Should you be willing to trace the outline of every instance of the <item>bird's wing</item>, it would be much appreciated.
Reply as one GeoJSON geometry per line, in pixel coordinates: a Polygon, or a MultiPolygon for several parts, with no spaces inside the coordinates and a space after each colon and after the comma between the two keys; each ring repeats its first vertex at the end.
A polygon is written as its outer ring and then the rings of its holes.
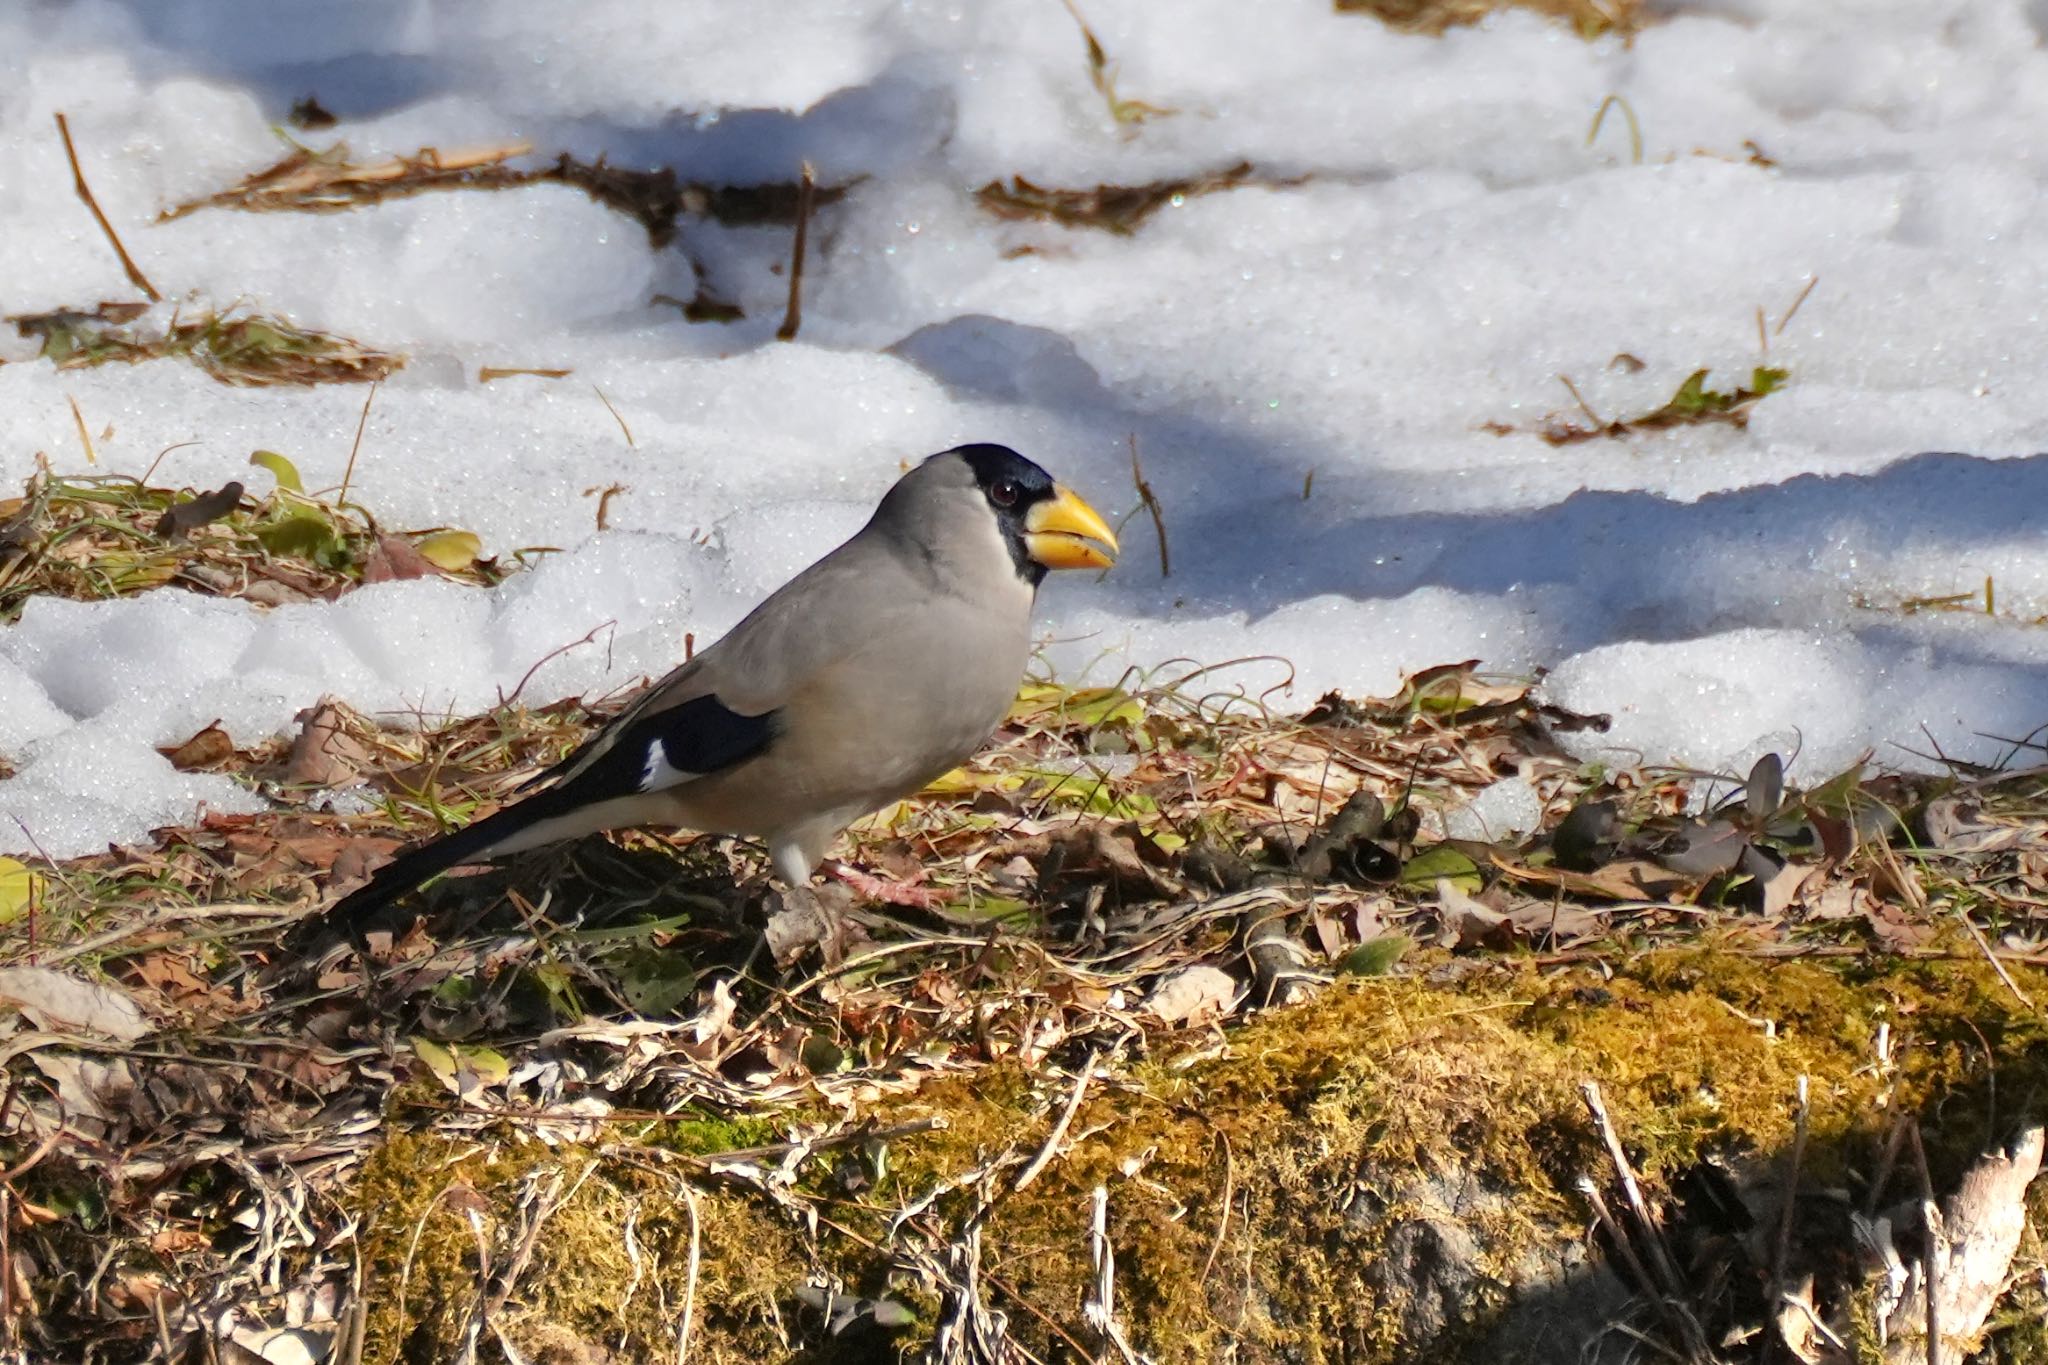
{"type": "Polygon", "coordinates": [[[778,710],[817,677],[864,644],[868,626],[889,614],[875,610],[904,591],[903,574],[894,557],[857,538],[791,580],[704,653],[666,675],[568,757],[524,784],[573,793],[580,802],[663,791],[728,768],[763,751],[779,733],[778,710]]]}

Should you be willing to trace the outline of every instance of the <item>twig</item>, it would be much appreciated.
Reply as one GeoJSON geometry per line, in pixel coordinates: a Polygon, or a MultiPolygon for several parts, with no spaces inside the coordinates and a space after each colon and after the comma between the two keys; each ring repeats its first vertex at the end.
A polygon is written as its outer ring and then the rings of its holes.
{"type": "Polygon", "coordinates": [[[1220,1251],[1230,1220],[1231,1205],[1234,1194],[1234,1154],[1228,1135],[1219,1128],[1215,1134],[1223,1142],[1225,1160],[1224,1183],[1221,1201],[1221,1212],[1216,1230],[1198,1282],[1198,1289],[1205,1286],[1215,1260],[1220,1251]]]}
{"type": "Polygon", "coordinates": [[[1608,1115],[1598,1082],[1588,1081],[1581,1085],[1582,1096],[1601,1136],[1630,1207],[1644,1229],[1650,1260],[1657,1274],[1653,1284],[1673,1309],[1689,1356],[1695,1359],[1709,1358],[1705,1333],[1682,1295],[1684,1285],[1641,1190],[1638,1179],[1608,1115]]]}
{"type": "Polygon", "coordinates": [[[2034,1003],[2016,982],[2001,962],[1981,931],[1972,920],[1966,910],[1958,906],[1956,912],[1958,917],[1993,968],[1997,976],[2025,1008],[2031,1011],[2035,1009],[2034,1003]]]}
{"type": "Polygon", "coordinates": [[[676,1360],[678,1365],[687,1365],[693,1322],[695,1297],[699,1278],[701,1253],[699,1213],[696,1194],[693,1187],[685,1180],[680,1185],[684,1197],[689,1223],[689,1233],[684,1301],[678,1334],[676,1360]]]}
{"type": "Polygon", "coordinates": [[[1776,325],[1774,334],[1781,335],[1791,320],[1818,284],[1818,274],[1810,277],[1784,316],[1776,325]]]}
{"type": "Polygon", "coordinates": [[[1585,140],[1585,145],[1590,148],[1597,139],[1609,108],[1619,108],[1627,123],[1633,164],[1641,164],[1643,157],[1643,143],[1640,125],[1631,104],[1619,94],[1611,93],[1604,98],[1597,111],[1585,140]]]}
{"type": "Polygon", "coordinates": [[[593,383],[591,388],[620,427],[630,449],[637,449],[637,445],[630,429],[625,420],[598,386],[593,383]]]}
{"type": "Polygon", "coordinates": [[[147,488],[162,461],[172,452],[182,448],[199,445],[199,441],[194,440],[174,443],[163,448],[157,455],[138,482],[139,486],[147,488]]]}
{"type": "Polygon", "coordinates": [[[1938,1310],[1940,1263],[1945,1253],[1943,1220],[1935,1198],[1930,1171],[1918,1122],[1908,1120],[1905,1133],[1913,1151],[1921,1186],[1923,1219],[1926,1233],[1923,1261],[1923,1284],[1925,1300],[1926,1353],[1928,1365],[1941,1365],[1939,1318],[1938,1310]]]}
{"type": "Polygon", "coordinates": [[[1608,424],[1593,410],[1569,376],[1560,374],[1558,378],[1595,429],[1605,429],[1608,424]]]}
{"type": "Polygon", "coordinates": [[[509,705],[516,700],[536,672],[549,661],[573,649],[593,642],[597,634],[609,628],[615,628],[618,622],[614,619],[602,622],[593,628],[583,637],[556,647],[539,658],[525,673],[509,695],[501,693],[498,701],[501,707],[509,705]]]}
{"type": "MultiPolygon", "coordinates": [[[[11,1351],[15,1345],[15,1322],[17,1309],[14,1295],[15,1271],[11,1241],[11,1224],[13,1220],[12,1190],[0,1182],[0,1345],[11,1351]]],[[[166,1359],[170,1358],[166,1342],[166,1359]]]]}
{"type": "Polygon", "coordinates": [[[811,163],[805,162],[801,169],[799,184],[787,306],[784,320],[776,333],[777,340],[792,341],[797,335],[801,318],[801,283],[806,251],[808,224],[814,202],[815,174],[811,163]]]}
{"type": "Polygon", "coordinates": [[[54,116],[74,179],[75,190],[90,211],[118,257],[129,280],[153,303],[160,302],[162,297],[129,255],[92,192],[82,170],[65,114],[59,110],[54,116]]]}
{"type": "Polygon", "coordinates": [[[1097,1332],[1104,1350],[1114,1349],[1126,1365],[1140,1365],[1144,1359],[1134,1351],[1115,1317],[1114,1300],[1114,1251],[1107,1232],[1108,1193],[1105,1186],[1097,1184],[1091,1193],[1090,1258],[1094,1273],[1094,1285],[1083,1306],[1084,1317],[1097,1332]]]}
{"type": "Polygon", "coordinates": [[[1033,1183],[1051,1161],[1078,1111],[1094,1074],[1099,1053],[1091,1049],[1084,1061],[1067,1102],[1040,1149],[1017,1176],[1012,1186],[1013,1193],[1020,1193],[1033,1183]]]}
{"type": "MultiPolygon", "coordinates": [[[[1783,1300],[1799,1177],[1808,1135],[1810,1111],[1809,1077],[1802,1073],[1797,1080],[1797,1106],[1794,1137],[1782,1200],[1781,1215],[1773,1266],[1771,1301],[1775,1304],[1783,1300]]],[[[1772,1354],[1783,1341],[1774,1339],[1772,1343],[1772,1354]]]]}
{"type": "Polygon", "coordinates": [[[372,381],[359,417],[358,426],[355,433],[341,483],[335,501],[337,507],[345,503],[371,406],[381,381],[372,381]]]}
{"type": "Polygon", "coordinates": [[[1128,436],[1135,488],[1155,527],[1158,541],[1162,578],[1170,577],[1170,559],[1167,534],[1159,501],[1143,474],[1135,434],[1128,436]]]}
{"type": "Polygon", "coordinates": [[[75,397],[67,393],[66,396],[88,465],[97,465],[96,453],[80,407],[75,397]]]}
{"type": "Polygon", "coordinates": [[[1653,1295],[1661,1311],[1665,1311],[1664,1299],[1626,1230],[1614,1216],[1600,1192],[1597,1183],[1588,1175],[1582,1174],[1578,1180],[1578,1189],[1594,1211],[1596,1221],[1606,1232],[1634,1283],[1653,1295]]]}

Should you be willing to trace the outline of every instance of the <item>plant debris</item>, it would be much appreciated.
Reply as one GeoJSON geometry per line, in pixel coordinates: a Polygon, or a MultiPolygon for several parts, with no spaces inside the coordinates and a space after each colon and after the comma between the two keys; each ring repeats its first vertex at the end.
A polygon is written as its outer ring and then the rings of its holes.
{"type": "MultiPolygon", "coordinates": [[[[295,145],[283,158],[219,192],[175,205],[158,216],[161,222],[212,207],[258,212],[335,212],[432,191],[513,189],[541,183],[562,183],[580,188],[597,201],[641,223],[658,249],[674,239],[681,216],[706,216],[729,226],[786,225],[796,222],[802,193],[796,183],[733,186],[681,180],[672,168],[638,170],[615,167],[602,158],[588,162],[565,153],[543,166],[516,166],[511,163],[532,153],[531,143],[515,141],[476,148],[448,150],[422,148],[412,155],[358,163],[342,141],[319,150],[295,145]]],[[[841,200],[855,182],[812,189],[812,204],[823,207],[841,200]]]]}
{"type": "Polygon", "coordinates": [[[330,600],[363,583],[436,575],[482,586],[499,582],[539,550],[522,551],[505,560],[484,556],[474,533],[450,528],[397,532],[382,529],[368,511],[353,503],[323,500],[302,491],[297,471],[283,456],[268,451],[253,454],[250,463],[275,475],[278,485],[265,497],[251,497],[239,481],[199,492],[155,486],[122,476],[62,477],[39,471],[18,498],[0,500],[0,621],[12,621],[31,597],[42,595],[88,600],[132,594],[168,585],[215,596],[238,597],[266,607],[313,599],[330,600]]]}
{"type": "MultiPolygon", "coordinates": [[[[1536,430],[1536,434],[1553,447],[1600,439],[1621,439],[1639,433],[1718,423],[1741,429],[1746,426],[1751,410],[1765,397],[1783,388],[1789,379],[1789,370],[1766,366],[1755,366],[1747,383],[1727,392],[1706,387],[1709,369],[1693,371],[1664,404],[1643,414],[1619,420],[1604,420],[1595,413],[1568,377],[1562,379],[1586,420],[1582,423],[1561,414],[1551,414],[1536,430]]],[[[1519,429],[1507,423],[1488,422],[1481,428],[1497,435],[1511,434],[1519,429]]]]}
{"type": "Polygon", "coordinates": [[[1529,9],[1568,23],[1582,38],[1590,39],[1611,33],[1631,35],[1640,29],[1644,20],[1643,0],[1334,0],[1336,11],[1372,14],[1390,27],[1411,32],[1439,35],[1450,28],[1473,24],[1498,11],[1511,8],[1529,9]]]}
{"type": "Polygon", "coordinates": [[[1160,208],[1181,203],[1190,197],[1259,183],[1276,189],[1305,183],[1305,177],[1282,179],[1256,179],[1250,162],[1241,162],[1218,172],[1133,186],[1098,185],[1090,189],[1065,189],[1044,187],[1014,175],[1007,186],[997,179],[976,190],[976,199],[985,210],[1003,219],[1050,221],[1068,227],[1094,228],[1127,236],[1160,208]]]}
{"type": "MultiPolygon", "coordinates": [[[[175,751],[270,794],[276,809],[160,832],[156,844],[53,865],[16,863],[11,962],[72,1023],[7,1061],[18,1209],[14,1338],[130,1359],[294,1332],[338,1357],[456,1359],[468,1333],[620,1333],[640,1359],[676,1327],[681,1281],[633,1281],[694,1266],[696,1333],[785,1359],[798,1341],[994,1330],[983,1293],[1008,1304],[1006,1334],[1040,1356],[1091,1331],[1073,1313],[1080,1286],[1125,1273],[1112,1324],[1159,1360],[1210,1359],[1231,1314],[1186,1310],[1248,1275],[1299,1329],[1350,1340],[1342,1299],[1300,1298],[1258,1257],[1230,1277],[1197,1275],[1210,1245],[1320,1244],[1270,1211],[1231,1213],[1234,1187],[1268,1200],[1286,1161],[1368,1162],[1390,1181],[1424,1178],[1465,1144],[1495,1142],[1487,1181],[1537,1181],[1540,1224],[1575,1245],[1569,1179],[1597,1154],[1569,1118],[1588,1057],[1636,1068],[1604,1076],[1610,1121],[1649,1152],[1641,1180],[1677,1179],[1708,1131],[1779,1132],[1769,1095],[1792,1067],[1821,1068],[1867,1117],[1879,1092],[1939,1100],[1935,1076],[1980,1054],[1923,1050],[1852,1078],[1841,1005],[1815,1005],[1778,1052],[1748,1020],[1834,987],[1812,962],[1981,975],[1968,1009],[2005,1012],[2000,1087],[2048,1081],[2048,1052],[2015,1051],[2048,960],[2048,780],[2038,770],[1950,779],[1846,774],[1798,791],[1772,756],[1699,807],[1693,775],[1584,765],[1556,747],[1558,729],[1596,725],[1459,665],[1426,671],[1391,699],[1326,698],[1305,716],[1282,716],[1200,674],[1138,688],[1025,687],[996,743],[966,768],[855,829],[851,857],[891,879],[922,873],[918,904],[865,904],[841,891],[751,894],[760,851],[719,837],[601,836],[431,885],[369,928],[372,962],[291,960],[278,947],[285,928],[407,841],[480,816],[628,700],[519,706],[420,731],[323,703],[296,740],[237,750],[209,726],[175,751]],[[1529,783],[1546,813],[1541,831],[1496,842],[1443,836],[1446,815],[1501,779],[1529,783]],[[1367,1046],[1365,1116],[1333,1130],[1352,1063],[1288,1032],[1321,1028],[1367,1046]],[[1773,987],[1702,988],[1702,940],[1726,963],[1761,962],[1773,987]],[[1655,1089],[1683,1041],[1713,1055],[1714,1079],[1655,1089]],[[1670,1031],[1581,1054],[1542,1040],[1669,1024],[1670,1031]],[[1491,1100],[1426,1076],[1439,1064],[1494,1078],[1491,1100]],[[1037,1178],[996,1216],[979,1202],[1028,1164],[1037,1178]],[[1117,1216],[1162,1198],[1194,1202],[1194,1219],[1117,1216]],[[1429,1120],[1378,1088],[1410,1073],[1429,1120]],[[97,1296],[57,1269],[81,1263],[109,1268],[97,1296]],[[1242,1049],[1214,1028],[1259,1013],[1242,1049]],[[872,1254],[886,1243],[909,1279],[882,1277],[872,1254]],[[1086,1188],[1109,1180],[1109,1213],[1088,1214],[1086,1188]],[[345,783],[363,814],[337,813],[326,790],[345,783]],[[1031,1220],[1079,1217],[1077,1241],[1031,1220]],[[1106,1248],[1148,1247],[1118,1273],[1106,1248]],[[1767,1070],[1738,1083],[1738,1055],[1767,1070]]],[[[279,513],[241,505],[176,545],[254,536],[279,513]]],[[[1935,984],[1914,997],[1914,1029],[1938,1029],[1964,997],[1935,984]]],[[[1763,1310],[1702,1293],[1695,1315],[1732,1333],[1763,1310]]],[[[44,481],[42,498],[138,497],[131,486],[44,481]]],[[[1815,1319],[1842,1331],[1840,1279],[1814,1288],[1815,1319]]],[[[1982,1127],[1948,1138],[1945,1172],[1976,1157],[1982,1127]]],[[[1808,1162],[1869,1132],[1817,1129],[1808,1162]]]]}
{"type": "Polygon", "coordinates": [[[135,325],[149,312],[145,305],[107,302],[90,311],[64,310],[7,317],[23,337],[41,339],[40,357],[63,369],[84,368],[112,362],[134,363],[161,358],[186,359],[222,383],[239,386],[300,385],[379,381],[403,366],[405,359],[335,335],[301,328],[277,318],[228,310],[185,321],[173,315],[160,330],[135,325]]]}
{"type": "Polygon", "coordinates": [[[172,221],[206,208],[232,208],[248,211],[340,212],[365,204],[436,190],[463,188],[498,188],[531,183],[534,173],[506,166],[507,161],[531,153],[531,143],[517,141],[471,149],[421,149],[411,157],[392,157],[369,163],[353,162],[345,142],[322,149],[294,146],[281,160],[216,193],[178,204],[158,214],[158,222],[172,221]]]}

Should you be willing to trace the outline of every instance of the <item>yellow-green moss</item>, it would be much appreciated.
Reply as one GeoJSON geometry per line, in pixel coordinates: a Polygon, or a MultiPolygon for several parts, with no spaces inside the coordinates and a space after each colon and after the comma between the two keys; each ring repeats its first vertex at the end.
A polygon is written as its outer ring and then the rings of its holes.
{"type": "MultiPolygon", "coordinates": [[[[1529,1258],[1568,1252],[1583,1229],[1574,1178],[1607,1173],[1578,1088],[1598,1080],[1619,1133],[1652,1183],[1708,1155],[1770,1157],[1790,1139],[1796,1078],[1808,1076],[1813,1104],[1805,1169],[1813,1181],[1843,1184],[1868,1171],[1892,1113],[1920,1115],[1940,1180],[1972,1159],[2048,1081],[2048,1029],[1984,966],[1968,962],[1823,964],[1689,952],[1652,956],[1614,971],[1424,967],[1417,977],[1350,982],[1234,1031],[1224,1054],[1186,1066],[1166,1052],[1096,1084],[1071,1130],[1082,1137],[1023,1194],[1003,1197],[983,1230],[990,1300],[1041,1355],[1062,1349],[1031,1308],[1078,1337],[1088,1282],[1089,1189],[1109,1187],[1121,1312],[1141,1346],[1165,1364],[1216,1359],[1234,1341],[1240,1361],[1415,1359],[1374,1254],[1412,1218],[1444,1217],[1442,1190],[1459,1192],[1459,1217],[1481,1244],[1478,1312],[1504,1305],[1529,1258]],[[1880,1072],[1874,1039],[1889,1024],[1895,1068],[1880,1072]]],[[[880,1242],[893,1209],[997,1153],[1037,1149],[1069,1082],[1041,1085],[1020,1068],[998,1066],[881,1103],[867,1116],[882,1124],[939,1114],[947,1128],[896,1143],[880,1186],[856,1199],[835,1196],[817,1167],[804,1186],[828,1220],[814,1247],[787,1212],[728,1190],[704,1187],[700,1338],[710,1358],[794,1359],[778,1319],[815,1261],[862,1294],[886,1288],[888,1265],[862,1242],[880,1242]]],[[[404,1310],[411,1359],[431,1359],[459,1331],[476,1276],[474,1240],[456,1215],[427,1207],[450,1181],[467,1181],[506,1218],[528,1173],[558,1166],[574,1177],[593,1156],[513,1142],[469,1150],[440,1139],[400,1138],[378,1153],[355,1197],[377,1216],[364,1235],[375,1309],[370,1360],[393,1359],[399,1308],[392,1290],[413,1228],[427,1218],[404,1310]]],[[[672,1338],[688,1223],[667,1182],[608,1161],[552,1221],[519,1297],[523,1311],[597,1341],[628,1340],[645,1352],[672,1338]],[[630,1275],[617,1230],[637,1199],[642,1250],[659,1262],[630,1306],[618,1303],[630,1275]]],[[[658,1135],[696,1152],[730,1136],[680,1124],[658,1135]]],[[[972,1196],[956,1191],[932,1209],[941,1225],[963,1217],[972,1196]]],[[[1433,1354],[1453,1359],[1457,1341],[1444,1337],[1433,1354]]]]}

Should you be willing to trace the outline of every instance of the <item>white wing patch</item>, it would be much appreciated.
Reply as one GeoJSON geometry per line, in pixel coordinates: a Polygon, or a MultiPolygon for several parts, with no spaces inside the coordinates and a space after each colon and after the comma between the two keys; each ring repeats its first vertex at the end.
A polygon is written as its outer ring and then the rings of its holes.
{"type": "Polygon", "coordinates": [[[638,790],[643,793],[665,790],[696,779],[703,774],[678,769],[669,762],[665,746],[658,738],[648,744],[638,790]]]}

